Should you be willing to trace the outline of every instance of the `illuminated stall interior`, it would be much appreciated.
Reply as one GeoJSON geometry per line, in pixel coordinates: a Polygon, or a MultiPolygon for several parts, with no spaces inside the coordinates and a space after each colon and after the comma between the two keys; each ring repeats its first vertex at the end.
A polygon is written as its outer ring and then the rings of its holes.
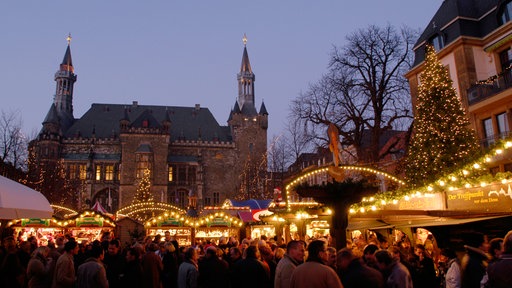
{"type": "Polygon", "coordinates": [[[147,236],[155,237],[156,235],[160,235],[163,239],[166,231],[170,232],[171,237],[172,237],[177,241],[180,246],[188,246],[192,244],[192,227],[189,225],[194,222],[188,217],[180,213],[180,211],[166,211],[166,212],[156,217],[151,218],[145,223],[146,231],[147,236]]]}
{"type": "Polygon", "coordinates": [[[72,238],[73,237],[80,243],[83,241],[91,242],[95,240],[101,240],[101,236],[106,232],[110,232],[113,238],[114,237],[113,232],[114,232],[115,224],[111,219],[98,212],[92,211],[84,211],[79,215],[67,220],[67,224],[65,225],[67,229],[67,233],[71,233],[72,238]]]}
{"type": "Polygon", "coordinates": [[[219,212],[203,216],[197,219],[191,224],[195,229],[195,241],[199,241],[214,240],[218,243],[218,239],[222,237],[230,238],[229,237],[233,236],[238,238],[240,235],[240,229],[243,225],[243,221],[242,221],[236,217],[233,217],[223,212],[219,212]]]}
{"type": "Polygon", "coordinates": [[[18,219],[10,221],[7,225],[14,230],[14,235],[23,241],[27,241],[32,236],[36,237],[39,246],[47,246],[49,242],[55,242],[56,237],[64,235],[65,229],[66,221],[62,221],[55,218],[49,219],[38,219],[33,218],[29,219],[18,219]]]}

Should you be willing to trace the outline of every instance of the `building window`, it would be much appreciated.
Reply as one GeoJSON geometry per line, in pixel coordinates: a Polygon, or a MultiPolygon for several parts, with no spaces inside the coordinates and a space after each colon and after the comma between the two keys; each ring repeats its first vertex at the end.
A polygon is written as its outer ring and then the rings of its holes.
{"type": "Polygon", "coordinates": [[[502,10],[500,16],[500,24],[502,25],[510,21],[511,20],[512,12],[512,1],[507,2],[509,3],[504,4],[504,6],[502,6],[502,10]]]}
{"type": "Polygon", "coordinates": [[[216,206],[220,204],[220,194],[218,192],[214,192],[213,195],[213,205],[216,206]]]}
{"type": "Polygon", "coordinates": [[[509,48],[509,49],[503,51],[499,53],[501,69],[502,69],[502,72],[509,70],[512,63],[512,49],[509,48]]]}
{"type": "Polygon", "coordinates": [[[108,181],[113,181],[114,179],[114,165],[106,165],[105,168],[105,180],[108,181]]]}
{"type": "Polygon", "coordinates": [[[490,145],[494,144],[494,134],[492,122],[492,118],[488,118],[483,120],[483,128],[484,136],[487,146],[490,145]]]}
{"type": "Polygon", "coordinates": [[[204,206],[210,206],[211,204],[211,199],[210,197],[206,197],[205,199],[204,197],[204,206]]]}
{"type": "Polygon", "coordinates": [[[96,182],[97,181],[101,180],[101,165],[97,165],[96,164],[95,169],[96,167],[95,172],[96,177],[95,175],[96,182]]]}
{"type": "Polygon", "coordinates": [[[439,51],[445,46],[444,39],[444,38],[442,34],[435,35],[437,36],[432,37],[430,41],[433,46],[435,50],[435,51],[439,51]]]}
{"type": "Polygon", "coordinates": [[[184,190],[179,190],[177,193],[177,197],[176,201],[178,206],[182,207],[186,207],[187,202],[186,200],[188,192],[184,190]]]}
{"type": "Polygon", "coordinates": [[[502,114],[498,114],[496,117],[498,132],[500,136],[500,138],[503,138],[507,136],[509,132],[509,125],[506,113],[500,113],[502,114]]]}
{"type": "Polygon", "coordinates": [[[195,185],[196,183],[196,167],[194,166],[189,166],[188,169],[188,175],[187,179],[188,185],[195,185]]]}
{"type": "Polygon", "coordinates": [[[179,166],[178,169],[177,178],[178,184],[182,185],[186,185],[187,173],[187,168],[183,166],[179,166]]]}
{"type": "Polygon", "coordinates": [[[168,180],[169,182],[173,182],[173,170],[174,172],[173,166],[169,166],[168,169],[168,180]]]}
{"type": "Polygon", "coordinates": [[[79,179],[82,180],[86,180],[87,176],[87,166],[85,165],[80,165],[79,168],[79,179]]]}
{"type": "Polygon", "coordinates": [[[75,164],[71,164],[70,166],[69,164],[69,168],[68,175],[69,179],[76,179],[77,169],[76,171],[77,166],[75,164]]]}
{"type": "Polygon", "coordinates": [[[141,179],[144,175],[144,171],[147,169],[151,170],[150,154],[144,153],[137,153],[136,156],[137,168],[136,173],[136,177],[137,179],[141,179]]]}

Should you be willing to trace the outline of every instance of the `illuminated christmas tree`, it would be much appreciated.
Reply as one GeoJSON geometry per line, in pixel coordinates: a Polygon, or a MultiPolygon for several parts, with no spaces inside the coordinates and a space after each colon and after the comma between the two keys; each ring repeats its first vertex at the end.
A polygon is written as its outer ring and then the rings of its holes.
{"type": "Polygon", "coordinates": [[[413,187],[423,186],[458,167],[480,153],[478,142],[473,130],[469,129],[469,122],[446,69],[438,59],[434,48],[430,44],[427,48],[426,58],[423,71],[420,77],[420,83],[415,116],[413,136],[406,160],[405,167],[406,181],[413,187]]]}
{"type": "Polygon", "coordinates": [[[142,179],[141,179],[137,188],[135,196],[133,200],[133,204],[140,203],[153,202],[154,200],[153,196],[150,190],[151,186],[150,177],[150,170],[146,168],[144,171],[142,179]]]}

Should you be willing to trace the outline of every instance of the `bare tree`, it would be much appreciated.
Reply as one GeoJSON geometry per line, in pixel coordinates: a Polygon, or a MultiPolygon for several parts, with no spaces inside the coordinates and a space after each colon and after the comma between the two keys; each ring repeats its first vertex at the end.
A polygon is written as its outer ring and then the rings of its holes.
{"type": "MultiPolygon", "coordinates": [[[[2,111],[0,117],[0,164],[4,167],[10,167],[15,170],[26,170],[27,150],[27,140],[22,131],[22,121],[20,117],[20,113],[15,111],[9,112],[2,111]]],[[[6,169],[2,169],[2,174],[6,174],[6,169]]]]}
{"type": "Polygon", "coordinates": [[[290,155],[286,141],[287,141],[286,137],[282,134],[278,136],[274,135],[268,149],[268,158],[269,170],[273,172],[282,172],[280,173],[286,172],[287,168],[290,163],[290,155]]]}
{"type": "Polygon", "coordinates": [[[330,57],[329,70],[317,83],[311,84],[308,90],[292,102],[292,115],[296,115],[294,121],[302,123],[306,126],[306,130],[319,141],[325,144],[328,140],[326,132],[328,124],[333,123],[338,127],[343,145],[355,148],[357,160],[374,164],[387,154],[379,154],[379,145],[382,135],[387,131],[395,129],[405,130],[410,124],[412,117],[408,85],[404,75],[406,71],[410,69],[413,57],[411,48],[416,38],[416,34],[405,26],[398,31],[389,25],[383,28],[372,25],[367,28],[358,30],[347,37],[347,44],[342,47],[334,47],[330,57]],[[364,139],[369,139],[367,148],[362,147],[364,139]]]}

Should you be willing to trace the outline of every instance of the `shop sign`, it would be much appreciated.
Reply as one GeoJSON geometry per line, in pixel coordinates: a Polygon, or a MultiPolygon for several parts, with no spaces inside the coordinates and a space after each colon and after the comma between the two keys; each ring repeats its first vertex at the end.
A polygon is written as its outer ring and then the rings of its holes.
{"type": "Polygon", "coordinates": [[[222,226],[227,227],[231,227],[231,222],[221,217],[216,217],[212,219],[210,220],[212,221],[208,221],[207,226],[208,227],[222,226]]]}
{"type": "Polygon", "coordinates": [[[80,217],[82,218],[77,218],[75,222],[77,227],[86,226],[103,227],[103,220],[102,218],[90,217],[80,217]]]}
{"type": "Polygon", "coordinates": [[[483,187],[462,189],[447,192],[447,208],[451,210],[461,210],[505,212],[512,210],[512,189],[511,184],[496,184],[483,187]]]}
{"type": "Polygon", "coordinates": [[[413,196],[408,198],[408,200],[402,199],[396,204],[389,204],[385,206],[384,210],[444,210],[443,206],[444,198],[442,193],[433,193],[431,194],[427,194],[419,196],[413,196]]]}
{"type": "Polygon", "coordinates": [[[162,221],[157,223],[157,225],[158,227],[163,226],[182,226],[182,222],[179,219],[175,218],[167,218],[162,221]]]}
{"type": "Polygon", "coordinates": [[[50,222],[50,220],[49,219],[31,218],[29,219],[22,219],[21,222],[21,226],[49,226],[50,222]]]}

